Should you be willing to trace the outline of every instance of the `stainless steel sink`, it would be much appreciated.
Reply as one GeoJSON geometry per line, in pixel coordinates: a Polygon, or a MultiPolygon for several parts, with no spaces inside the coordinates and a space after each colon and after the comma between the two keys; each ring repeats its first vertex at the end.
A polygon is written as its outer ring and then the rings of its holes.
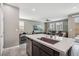
{"type": "Polygon", "coordinates": [[[59,41],[48,38],[42,37],[40,38],[36,38],[39,39],[45,42],[53,44],[60,42],[59,41]]]}

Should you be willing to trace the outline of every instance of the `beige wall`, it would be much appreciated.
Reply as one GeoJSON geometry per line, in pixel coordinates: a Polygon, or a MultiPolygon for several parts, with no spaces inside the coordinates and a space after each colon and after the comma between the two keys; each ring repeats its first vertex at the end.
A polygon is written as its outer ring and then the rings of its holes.
{"type": "Polygon", "coordinates": [[[4,48],[6,48],[18,45],[19,43],[19,30],[18,32],[19,26],[19,9],[15,7],[10,5],[5,4],[3,5],[4,13],[4,48]]]}
{"type": "Polygon", "coordinates": [[[26,33],[30,33],[31,34],[33,30],[33,23],[28,21],[25,21],[24,24],[24,30],[26,33]]]}
{"type": "Polygon", "coordinates": [[[68,18],[68,33],[69,35],[67,36],[72,37],[76,37],[74,36],[79,35],[79,23],[76,23],[75,20],[76,16],[74,15],[79,15],[79,13],[74,13],[76,14],[69,15],[68,18]]]}
{"type": "Polygon", "coordinates": [[[47,23],[44,23],[45,27],[45,32],[48,33],[49,27],[49,23],[45,22],[47,23]]]}
{"type": "Polygon", "coordinates": [[[76,28],[75,29],[76,35],[79,35],[79,23],[77,23],[75,24],[76,28]]]}
{"type": "Polygon", "coordinates": [[[74,17],[71,16],[73,15],[69,15],[68,18],[68,37],[75,37],[75,26],[74,17]]]}

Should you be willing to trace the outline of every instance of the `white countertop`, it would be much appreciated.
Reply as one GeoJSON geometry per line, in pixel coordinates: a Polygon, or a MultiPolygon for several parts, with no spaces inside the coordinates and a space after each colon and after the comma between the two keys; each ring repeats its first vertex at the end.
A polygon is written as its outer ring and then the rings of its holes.
{"type": "Polygon", "coordinates": [[[42,34],[34,34],[32,35],[26,35],[27,37],[33,40],[42,44],[46,46],[59,52],[64,55],[66,55],[66,53],[73,44],[74,40],[75,39],[70,38],[66,38],[62,37],[52,36],[54,37],[50,39],[58,40],[59,42],[55,44],[48,43],[38,39],[37,38],[45,37],[50,38],[50,35],[42,34]]]}

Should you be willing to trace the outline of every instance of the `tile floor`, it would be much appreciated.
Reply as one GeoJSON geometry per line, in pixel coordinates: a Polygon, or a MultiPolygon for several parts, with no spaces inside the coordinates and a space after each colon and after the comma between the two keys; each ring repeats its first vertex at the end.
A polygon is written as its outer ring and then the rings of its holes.
{"type": "Polygon", "coordinates": [[[26,51],[26,43],[25,43],[23,44],[22,44],[18,46],[13,47],[4,49],[3,54],[1,55],[6,56],[27,56],[26,51]]]}

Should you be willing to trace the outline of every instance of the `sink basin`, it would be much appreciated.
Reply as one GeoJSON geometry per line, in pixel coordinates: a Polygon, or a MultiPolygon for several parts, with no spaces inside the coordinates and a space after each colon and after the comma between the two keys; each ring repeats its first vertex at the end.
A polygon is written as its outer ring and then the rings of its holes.
{"type": "Polygon", "coordinates": [[[54,44],[58,42],[59,42],[59,41],[47,38],[43,37],[39,38],[37,38],[48,43],[54,44]]]}

